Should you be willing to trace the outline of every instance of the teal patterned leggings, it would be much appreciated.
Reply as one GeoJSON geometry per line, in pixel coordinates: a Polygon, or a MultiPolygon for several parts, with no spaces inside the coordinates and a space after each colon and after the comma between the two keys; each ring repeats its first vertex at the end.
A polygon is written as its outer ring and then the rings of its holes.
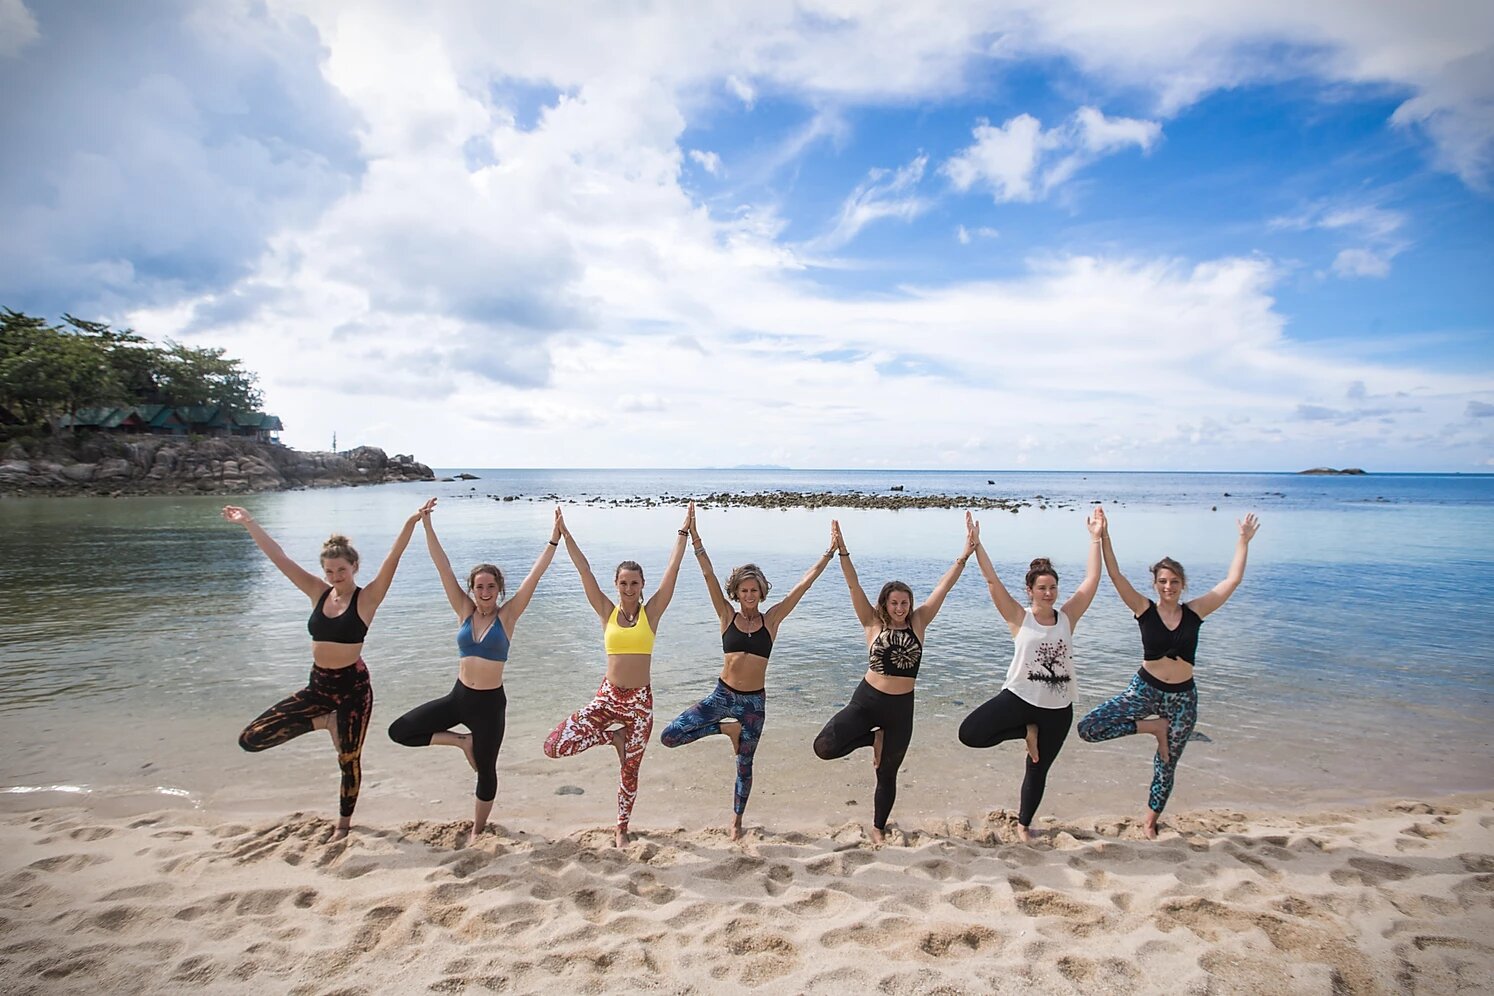
{"type": "Polygon", "coordinates": [[[1154,716],[1160,717],[1168,723],[1169,760],[1164,762],[1159,754],[1154,755],[1152,779],[1149,796],[1149,809],[1161,814],[1173,789],[1175,772],[1181,756],[1197,722],[1197,689],[1190,680],[1182,690],[1164,691],[1147,682],[1138,674],[1131,681],[1125,691],[1094,708],[1079,723],[1077,733],[1085,742],[1097,742],[1135,734],[1137,721],[1154,716]]]}

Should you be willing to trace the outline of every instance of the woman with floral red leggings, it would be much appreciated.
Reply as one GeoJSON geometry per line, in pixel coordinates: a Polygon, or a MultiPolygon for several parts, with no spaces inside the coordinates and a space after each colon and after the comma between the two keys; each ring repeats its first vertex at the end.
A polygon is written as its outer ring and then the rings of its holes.
{"type": "Polygon", "coordinates": [[[623,561],[615,570],[614,581],[620,598],[616,604],[603,593],[588,563],[562,519],[557,520],[569,554],[579,574],[587,598],[602,624],[607,661],[606,674],[592,701],[558,725],[545,740],[544,753],[552,758],[570,756],[610,741],[619,755],[620,769],[616,845],[626,845],[631,812],[637,797],[639,769],[653,726],[653,702],[650,680],[651,660],[657,625],[671,600],[694,515],[693,501],[689,506],[659,588],[647,601],[643,601],[644,573],[637,561],[623,561]]]}

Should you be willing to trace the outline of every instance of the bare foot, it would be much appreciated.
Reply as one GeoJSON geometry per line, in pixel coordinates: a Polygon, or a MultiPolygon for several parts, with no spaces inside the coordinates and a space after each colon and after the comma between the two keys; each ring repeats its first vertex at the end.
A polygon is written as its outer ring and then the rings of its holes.
{"type": "Polygon", "coordinates": [[[622,729],[610,731],[610,738],[617,753],[621,765],[625,760],[625,741],[622,729]]]}
{"type": "Polygon", "coordinates": [[[744,833],[741,816],[737,814],[734,818],[730,828],[730,839],[734,841],[738,841],[742,839],[744,833]]]}
{"type": "Polygon", "coordinates": [[[739,723],[721,723],[721,731],[731,742],[733,753],[735,755],[740,753],[740,745],[741,727],[739,723]]]}
{"type": "Polygon", "coordinates": [[[1033,843],[1037,838],[1035,834],[1029,828],[1018,823],[1016,827],[1016,831],[1019,841],[1026,843],[1033,843]]]}
{"type": "Polygon", "coordinates": [[[1168,725],[1166,721],[1159,718],[1138,721],[1136,725],[1137,732],[1151,735],[1157,740],[1157,753],[1164,764],[1169,763],[1170,759],[1170,748],[1168,742],[1168,725]]]}
{"type": "Polygon", "coordinates": [[[1143,832],[1148,839],[1156,839],[1158,835],[1158,822],[1159,814],[1155,812],[1149,811],[1143,822],[1143,832]]]}
{"type": "Polygon", "coordinates": [[[879,728],[874,732],[873,753],[873,764],[874,768],[879,768],[882,754],[884,738],[883,730],[879,728]]]}
{"type": "Polygon", "coordinates": [[[874,844],[880,845],[885,842],[885,836],[884,832],[874,826],[870,826],[869,835],[874,844]]]}
{"type": "Polygon", "coordinates": [[[626,847],[630,842],[631,838],[627,829],[622,827],[617,827],[615,835],[615,847],[620,848],[626,847]]]}
{"type": "Polygon", "coordinates": [[[328,843],[336,842],[344,839],[349,835],[351,822],[350,817],[344,817],[339,819],[333,832],[328,841],[328,843]]]}
{"type": "Polygon", "coordinates": [[[472,737],[468,734],[457,734],[458,742],[456,745],[462,750],[469,765],[474,772],[478,770],[472,743],[472,737]]]}
{"type": "Polygon", "coordinates": [[[336,713],[328,713],[313,718],[312,725],[313,729],[327,730],[335,748],[340,754],[341,748],[335,721],[336,713]]]}
{"type": "Polygon", "coordinates": [[[1038,747],[1038,727],[1034,724],[1027,724],[1026,729],[1025,741],[1028,755],[1032,762],[1036,764],[1040,762],[1038,747]]]}

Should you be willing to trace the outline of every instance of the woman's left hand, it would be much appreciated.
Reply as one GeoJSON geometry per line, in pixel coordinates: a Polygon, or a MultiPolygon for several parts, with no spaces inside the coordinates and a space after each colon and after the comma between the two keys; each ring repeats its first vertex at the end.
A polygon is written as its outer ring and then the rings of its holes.
{"type": "Polygon", "coordinates": [[[1103,538],[1106,528],[1106,517],[1102,506],[1096,506],[1092,511],[1086,521],[1087,528],[1094,540],[1098,541],[1103,538]]]}
{"type": "Polygon", "coordinates": [[[1241,539],[1247,543],[1254,537],[1260,526],[1260,520],[1252,513],[1247,513],[1245,517],[1238,521],[1239,530],[1241,539]]]}
{"type": "Polygon", "coordinates": [[[437,499],[434,496],[425,502],[411,517],[410,521],[427,520],[437,505],[437,499]]]}

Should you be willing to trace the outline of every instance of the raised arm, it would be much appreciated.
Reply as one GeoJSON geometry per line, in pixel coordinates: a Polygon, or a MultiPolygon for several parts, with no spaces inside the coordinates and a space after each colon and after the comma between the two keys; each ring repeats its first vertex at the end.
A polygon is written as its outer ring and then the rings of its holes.
{"type": "Polygon", "coordinates": [[[771,627],[770,632],[776,637],[776,629],[792,611],[827,567],[830,559],[837,553],[833,534],[831,544],[816,562],[790,591],[765,613],[765,624],[771,627]]]}
{"type": "Polygon", "coordinates": [[[849,589],[853,609],[861,625],[868,630],[877,624],[876,612],[860,584],[837,520],[832,520],[831,529],[832,547],[837,551],[842,571],[849,589]]]}
{"type": "Polygon", "coordinates": [[[562,518],[560,528],[568,553],[579,575],[587,600],[605,626],[614,607],[614,603],[603,593],[588,562],[562,518]]]}
{"type": "Polygon", "coordinates": [[[225,520],[243,526],[248,531],[255,543],[280,572],[313,601],[317,600],[330,586],[321,578],[304,569],[289,557],[275,540],[271,538],[247,510],[237,506],[225,506],[221,514],[225,520]]]}
{"type": "Polygon", "coordinates": [[[475,611],[475,605],[456,577],[449,559],[436,534],[430,513],[424,510],[420,518],[424,531],[429,555],[436,569],[451,607],[459,620],[464,620],[475,611]]]}
{"type": "Polygon", "coordinates": [[[1090,537],[1090,542],[1086,565],[1086,574],[1079,586],[1064,603],[1061,610],[1067,618],[1071,627],[1075,626],[1091,604],[1097,591],[1100,576],[1102,540],[1105,528],[1105,514],[1102,507],[1097,506],[1085,521],[1090,537]]]}
{"type": "Polygon", "coordinates": [[[374,579],[364,587],[358,606],[360,616],[366,623],[372,621],[375,613],[387,594],[400,561],[412,536],[415,525],[429,514],[435,508],[436,498],[430,498],[407,519],[374,579]]]}
{"type": "Polygon", "coordinates": [[[558,505],[555,510],[551,536],[542,549],[531,569],[515,593],[503,603],[499,610],[500,618],[507,632],[511,635],[515,624],[531,600],[539,582],[552,563],[555,552],[559,545],[563,520],[561,509],[558,505]]]}
{"type": "Polygon", "coordinates": [[[1107,521],[1102,528],[1102,540],[1101,547],[1104,564],[1108,575],[1117,592],[1134,616],[1138,616],[1147,609],[1149,599],[1134,588],[1120,570],[1112,544],[1107,521]]]}
{"type": "Polygon", "coordinates": [[[1247,561],[1249,543],[1258,530],[1260,523],[1254,513],[1248,513],[1243,519],[1238,521],[1239,534],[1232,562],[1226,578],[1208,592],[1198,598],[1190,600],[1187,604],[1199,617],[1205,617],[1223,605],[1234,592],[1243,579],[1247,561]]]}
{"type": "Polygon", "coordinates": [[[692,500],[688,505],[684,522],[678,531],[668,564],[658,587],[646,603],[646,610],[656,633],[659,620],[672,600],[687,540],[690,536],[694,526],[695,508],[692,500]]]}
{"type": "Polygon", "coordinates": [[[701,570],[710,597],[723,631],[734,613],[734,609],[724,593],[692,518],[689,530],[690,537],[696,559],[701,570]]]}
{"type": "Polygon", "coordinates": [[[910,622],[916,629],[925,629],[937,615],[947,595],[961,575],[969,559],[979,544],[979,534],[978,525],[967,515],[967,531],[966,540],[961,554],[954,561],[951,566],[936,584],[925,601],[914,610],[910,622]]]}
{"type": "Polygon", "coordinates": [[[1019,602],[1013,598],[999,578],[998,574],[983,545],[979,540],[979,526],[971,514],[966,512],[967,530],[972,529],[976,530],[977,541],[975,552],[978,565],[986,581],[988,592],[998,612],[1014,634],[1021,625],[1026,612],[1019,602]]]}

